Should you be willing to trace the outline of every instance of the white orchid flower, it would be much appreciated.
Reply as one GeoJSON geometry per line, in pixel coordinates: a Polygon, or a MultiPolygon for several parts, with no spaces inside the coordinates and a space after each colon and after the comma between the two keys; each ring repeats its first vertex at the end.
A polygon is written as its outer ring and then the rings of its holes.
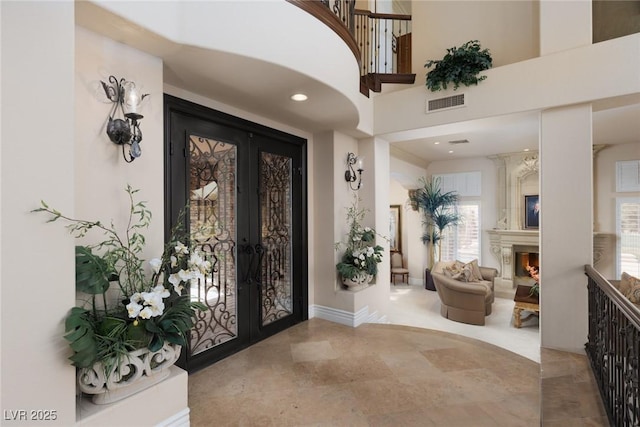
{"type": "Polygon", "coordinates": [[[173,256],[170,256],[171,267],[173,268],[177,267],[178,263],[178,261],[176,257],[172,255],[173,256]]]}
{"type": "Polygon", "coordinates": [[[186,282],[190,281],[192,277],[192,273],[190,270],[186,270],[182,269],[177,273],[182,282],[186,282]]]}
{"type": "Polygon", "coordinates": [[[175,252],[178,254],[183,254],[185,255],[189,253],[189,249],[181,242],[178,242],[175,247],[175,252]]]}
{"type": "Polygon", "coordinates": [[[179,294],[181,294],[181,293],[184,288],[181,284],[183,282],[177,273],[175,273],[170,275],[168,280],[173,286],[175,292],[179,294]]]}
{"type": "Polygon", "coordinates": [[[204,261],[199,267],[201,273],[204,274],[208,274],[211,270],[211,263],[208,261],[204,261]]]}
{"type": "Polygon", "coordinates": [[[192,254],[188,262],[188,266],[192,269],[197,269],[204,273],[207,271],[203,271],[203,267],[211,264],[203,258],[200,253],[192,253],[192,254]]]}
{"type": "Polygon", "coordinates": [[[155,258],[151,260],[150,259],[149,263],[153,269],[153,270],[155,273],[159,273],[160,272],[160,268],[162,264],[162,262],[160,259],[156,258],[155,258]]]}
{"type": "Polygon", "coordinates": [[[145,307],[144,309],[140,311],[139,316],[140,317],[143,319],[151,319],[149,318],[153,317],[153,310],[149,307],[145,307]]]}
{"type": "Polygon", "coordinates": [[[153,287],[153,292],[157,294],[162,298],[165,298],[169,296],[170,294],[170,292],[166,289],[165,289],[163,285],[159,285],[154,288],[153,287]]]}
{"type": "Polygon", "coordinates": [[[143,308],[143,306],[139,304],[134,302],[130,302],[130,303],[126,305],[126,310],[127,308],[129,318],[137,318],[143,308]]]}
{"type": "Polygon", "coordinates": [[[142,297],[141,293],[137,292],[132,295],[129,298],[131,302],[135,303],[139,303],[143,301],[143,297],[142,297]]]}

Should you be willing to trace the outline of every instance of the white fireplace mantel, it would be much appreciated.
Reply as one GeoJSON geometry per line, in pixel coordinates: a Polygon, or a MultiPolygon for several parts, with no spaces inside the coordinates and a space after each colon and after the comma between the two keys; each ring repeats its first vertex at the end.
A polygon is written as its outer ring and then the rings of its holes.
{"type": "Polygon", "coordinates": [[[489,235],[491,252],[497,260],[500,265],[500,273],[499,277],[505,281],[513,282],[513,266],[514,246],[539,246],[539,230],[505,230],[495,229],[487,231],[489,235]]]}

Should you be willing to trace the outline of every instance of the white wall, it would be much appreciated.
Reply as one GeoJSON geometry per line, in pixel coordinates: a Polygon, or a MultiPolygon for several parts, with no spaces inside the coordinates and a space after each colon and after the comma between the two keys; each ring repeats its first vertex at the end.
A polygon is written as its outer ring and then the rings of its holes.
{"type": "MultiPolygon", "coordinates": [[[[149,229],[144,233],[147,240],[143,256],[148,259],[160,256],[164,247],[164,172],[163,85],[162,60],[89,31],[81,27],[76,28],[76,106],[75,161],[76,215],[81,218],[106,222],[112,219],[118,231],[125,231],[128,218],[129,199],[125,191],[127,184],[138,190],[138,200],[145,200],[153,215],[149,229]],[[105,97],[100,80],[107,82],[110,75],[135,82],[142,92],[151,94],[142,102],[141,114],[145,117],[139,122],[143,137],[141,144],[142,156],[128,165],[123,158],[121,147],[111,142],[106,134],[106,126],[112,105],[105,97]]],[[[102,240],[103,234],[97,231],[87,235],[87,240],[92,243],[102,240]]]]}
{"type": "Polygon", "coordinates": [[[441,59],[446,53],[446,49],[460,45],[470,40],[479,40],[483,48],[488,48],[492,55],[493,67],[498,67],[538,56],[539,25],[538,20],[538,1],[412,1],[413,28],[412,45],[412,67],[416,77],[416,83],[424,86],[426,73],[434,68],[424,69],[424,63],[431,59],[441,59]],[[493,25],[489,23],[499,23],[499,25],[493,25]]]}
{"type": "Polygon", "coordinates": [[[0,198],[2,207],[0,220],[1,236],[1,334],[0,367],[3,425],[72,425],[75,421],[75,370],[67,359],[71,352],[64,338],[64,319],[75,300],[74,243],[60,224],[45,224],[45,217],[30,212],[43,198],[65,212],[74,213],[74,6],[72,1],[52,2],[0,2],[1,88],[0,198]],[[32,409],[56,411],[55,421],[36,421],[25,411],[23,421],[8,421],[4,412],[32,409]]]}

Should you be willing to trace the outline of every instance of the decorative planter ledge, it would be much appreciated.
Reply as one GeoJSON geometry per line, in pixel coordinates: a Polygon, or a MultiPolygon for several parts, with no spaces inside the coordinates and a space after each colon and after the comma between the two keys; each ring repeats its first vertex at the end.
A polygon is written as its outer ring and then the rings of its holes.
{"type": "Polygon", "coordinates": [[[132,423],[131,415],[140,413],[140,408],[153,408],[153,411],[145,411],[144,417],[137,416],[135,420],[136,425],[141,427],[148,426],[189,426],[188,391],[188,377],[187,372],[176,366],[170,366],[168,377],[163,381],[120,401],[110,404],[97,405],[92,403],[90,398],[79,399],[76,408],[76,426],[99,426],[128,425],[132,423]]]}

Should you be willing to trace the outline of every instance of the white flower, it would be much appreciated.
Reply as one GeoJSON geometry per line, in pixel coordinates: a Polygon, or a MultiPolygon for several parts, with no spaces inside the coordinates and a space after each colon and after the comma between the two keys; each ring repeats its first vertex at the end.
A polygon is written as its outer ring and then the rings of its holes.
{"type": "Polygon", "coordinates": [[[207,274],[210,272],[211,268],[211,263],[208,261],[204,261],[199,267],[201,273],[203,274],[207,274]]]}
{"type": "Polygon", "coordinates": [[[160,272],[160,268],[162,264],[162,262],[160,259],[156,258],[155,258],[151,260],[150,259],[149,263],[153,269],[153,270],[155,273],[159,273],[160,272]]]}
{"type": "Polygon", "coordinates": [[[185,282],[190,281],[193,276],[192,271],[182,269],[177,273],[180,280],[185,282]]]}
{"type": "Polygon", "coordinates": [[[131,302],[125,306],[128,312],[129,318],[137,318],[143,308],[143,306],[139,304],[134,302],[131,302]]]}
{"type": "Polygon", "coordinates": [[[139,316],[144,319],[148,319],[152,317],[153,317],[153,312],[151,308],[149,307],[147,307],[140,311],[139,316]]]}
{"type": "Polygon", "coordinates": [[[137,292],[130,296],[130,301],[135,303],[139,303],[143,301],[142,295],[138,292],[137,292]]]}
{"type": "Polygon", "coordinates": [[[166,289],[165,289],[163,285],[159,285],[154,288],[153,289],[154,293],[159,294],[159,295],[161,298],[165,298],[169,296],[170,294],[170,292],[166,289]]]}
{"type": "Polygon", "coordinates": [[[162,300],[161,294],[157,292],[145,292],[141,294],[143,295],[145,308],[141,311],[145,311],[148,307],[151,317],[155,317],[161,315],[164,309],[164,304],[162,300]]]}
{"type": "Polygon", "coordinates": [[[175,273],[170,275],[168,280],[173,286],[176,293],[180,294],[181,292],[184,288],[181,284],[182,280],[177,273],[175,273]]]}
{"type": "Polygon", "coordinates": [[[364,254],[360,254],[358,258],[362,260],[366,259],[365,258],[365,255],[364,254]]]}
{"type": "Polygon", "coordinates": [[[171,257],[170,255],[171,267],[174,268],[179,264],[176,257],[172,255],[171,257]]]}
{"type": "Polygon", "coordinates": [[[175,247],[175,252],[178,254],[183,254],[185,255],[189,253],[189,251],[187,247],[181,242],[178,242],[175,247]]]}
{"type": "Polygon", "coordinates": [[[196,252],[192,253],[190,258],[188,262],[188,266],[191,268],[197,268],[204,262],[203,258],[197,253],[196,252]]]}
{"type": "Polygon", "coordinates": [[[367,232],[369,232],[373,230],[369,227],[365,227],[364,230],[367,232]]]}

